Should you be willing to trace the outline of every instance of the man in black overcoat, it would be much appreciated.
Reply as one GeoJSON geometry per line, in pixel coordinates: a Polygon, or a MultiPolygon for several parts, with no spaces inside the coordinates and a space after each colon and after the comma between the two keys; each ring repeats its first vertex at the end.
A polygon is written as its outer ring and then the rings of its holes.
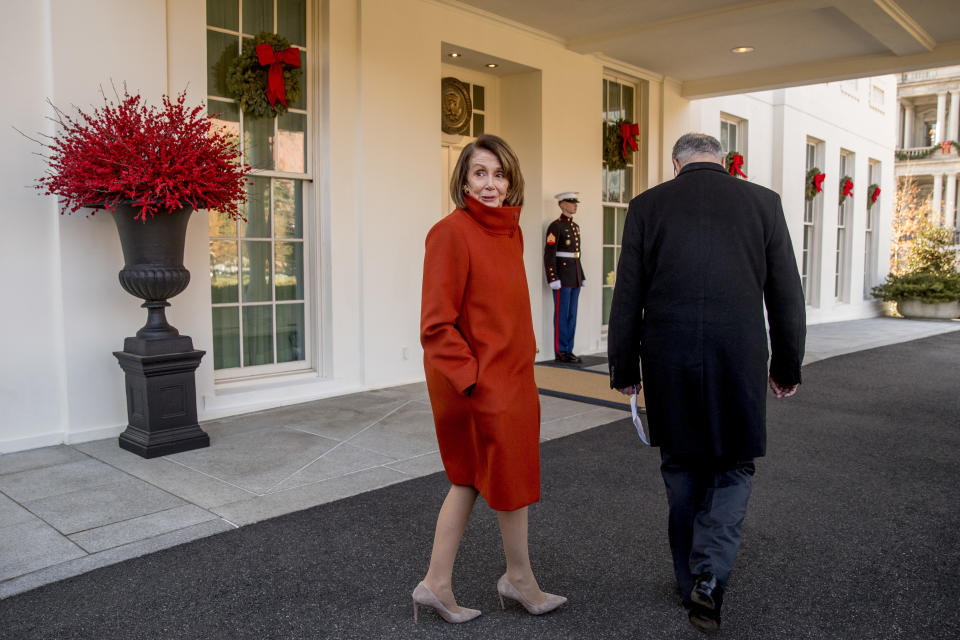
{"type": "Polygon", "coordinates": [[[777,398],[793,396],[800,382],[805,339],[805,304],[795,258],[779,196],[771,190],[728,175],[722,164],[723,155],[717,139],[703,134],[685,134],[673,148],[674,179],[643,192],[629,203],[609,322],[608,347],[611,387],[629,395],[639,390],[642,376],[651,443],[661,449],[661,468],[669,504],[669,536],[678,586],[692,624],[703,632],[718,629],[722,602],[739,544],[757,458],[765,454],[765,408],[767,383],[777,398]],[[768,370],[768,335],[763,306],[769,323],[770,360],[768,370]]]}

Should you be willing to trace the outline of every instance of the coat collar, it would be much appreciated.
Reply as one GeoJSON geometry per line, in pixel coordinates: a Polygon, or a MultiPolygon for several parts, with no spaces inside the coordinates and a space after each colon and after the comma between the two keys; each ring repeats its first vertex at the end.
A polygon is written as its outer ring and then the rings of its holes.
{"type": "Polygon", "coordinates": [[[704,170],[717,171],[726,174],[727,172],[723,165],[713,162],[692,162],[682,167],[678,175],[678,176],[689,172],[704,170]]]}
{"type": "Polygon", "coordinates": [[[489,232],[498,235],[506,235],[513,236],[518,226],[521,207],[517,206],[490,207],[466,194],[464,198],[466,206],[465,211],[471,218],[489,232]]]}

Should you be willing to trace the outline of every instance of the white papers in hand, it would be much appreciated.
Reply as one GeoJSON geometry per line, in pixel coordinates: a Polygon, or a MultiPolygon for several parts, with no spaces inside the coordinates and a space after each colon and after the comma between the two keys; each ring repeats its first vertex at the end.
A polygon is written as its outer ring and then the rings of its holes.
{"type": "Polygon", "coordinates": [[[637,402],[638,398],[636,392],[630,396],[630,403],[633,422],[639,437],[644,444],[650,446],[648,429],[641,416],[638,412],[637,402]]]}

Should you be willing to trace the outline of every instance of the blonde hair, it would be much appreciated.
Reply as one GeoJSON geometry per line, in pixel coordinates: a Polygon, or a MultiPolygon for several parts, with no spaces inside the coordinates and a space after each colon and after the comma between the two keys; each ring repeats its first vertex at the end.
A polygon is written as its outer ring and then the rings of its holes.
{"type": "Polygon", "coordinates": [[[498,160],[509,183],[509,187],[503,203],[504,206],[522,206],[524,195],[524,181],[517,156],[509,145],[500,137],[490,134],[482,134],[473,142],[464,147],[460,155],[452,175],[450,185],[450,194],[457,207],[462,209],[466,207],[464,188],[467,184],[467,179],[470,161],[475,150],[482,149],[491,152],[498,160]]]}

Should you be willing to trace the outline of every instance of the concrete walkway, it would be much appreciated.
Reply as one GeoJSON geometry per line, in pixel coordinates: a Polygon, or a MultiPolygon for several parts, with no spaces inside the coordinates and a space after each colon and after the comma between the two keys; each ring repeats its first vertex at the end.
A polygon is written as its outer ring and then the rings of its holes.
{"type": "MultiPolygon", "coordinates": [[[[115,438],[70,446],[62,445],[0,456],[0,598],[121,561],[243,525],[321,504],[442,470],[428,400],[423,383],[354,394],[204,423],[213,445],[209,448],[148,460],[119,449],[115,438]]],[[[960,322],[928,322],[886,318],[809,326],[806,363],[845,353],[960,330],[960,322]]],[[[550,440],[622,418],[622,411],[542,395],[542,440],[550,440]]]]}

